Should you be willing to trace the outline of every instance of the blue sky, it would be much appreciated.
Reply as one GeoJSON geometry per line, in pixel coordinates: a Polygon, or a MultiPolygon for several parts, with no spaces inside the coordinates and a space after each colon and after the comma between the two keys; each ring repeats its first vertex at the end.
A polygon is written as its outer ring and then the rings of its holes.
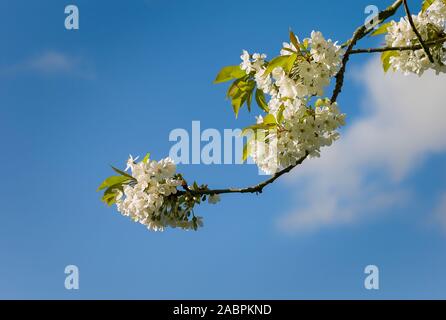
{"type": "MultiPolygon", "coordinates": [[[[273,299],[344,298],[446,298],[445,264],[446,179],[443,114],[444,94],[435,89],[432,100],[416,92],[444,81],[444,77],[425,80],[384,77],[372,56],[353,57],[340,103],[348,118],[344,142],[324,159],[316,160],[271,187],[261,197],[241,195],[226,196],[218,206],[202,206],[197,213],[205,218],[205,228],[196,233],[170,230],[164,233],[151,233],[102,204],[95,188],[110,173],[109,164],[123,166],[128,154],[142,155],[150,151],[153,158],[164,158],[173,144],[167,140],[173,128],[190,129],[192,120],[200,120],[202,128],[241,128],[252,122],[253,114],[243,113],[236,121],[225,97],[225,87],[211,84],[220,67],[238,63],[241,49],[276,55],[290,28],[303,38],[316,28],[329,37],[344,42],[365,18],[364,9],[371,1],[169,1],[152,0],[116,1],[24,1],[0,0],[0,33],[3,43],[0,58],[0,143],[3,153],[0,162],[3,172],[0,236],[0,298],[56,298],[65,299],[120,298],[153,299],[176,298],[250,298],[273,299]],[[80,30],[67,32],[64,27],[64,7],[72,3],[78,5],[80,12],[80,30]],[[380,267],[380,291],[364,290],[364,267],[371,264],[380,267]],[[76,264],[80,270],[80,291],[67,291],[64,287],[65,265],[76,264]],[[412,110],[411,117],[428,113],[414,122],[396,119],[399,113],[382,114],[386,107],[390,110],[412,110]],[[389,136],[378,136],[375,132],[387,132],[390,126],[389,136]],[[379,127],[388,118],[392,125],[379,127]]],[[[224,166],[186,165],[178,168],[189,179],[217,187],[250,185],[262,179],[254,166],[224,166]]],[[[379,45],[382,39],[366,39],[361,46],[379,45]]],[[[372,2],[382,9],[391,1],[372,2]]],[[[414,11],[421,1],[411,1],[414,11]]]]}

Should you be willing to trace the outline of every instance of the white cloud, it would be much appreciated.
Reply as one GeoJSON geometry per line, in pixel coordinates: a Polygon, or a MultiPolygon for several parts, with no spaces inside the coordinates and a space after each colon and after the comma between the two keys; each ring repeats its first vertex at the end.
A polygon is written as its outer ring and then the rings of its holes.
{"type": "Polygon", "coordinates": [[[364,106],[364,115],[349,125],[344,132],[342,138],[331,147],[323,150],[321,158],[308,161],[289,176],[287,182],[296,192],[296,205],[291,213],[282,218],[279,222],[281,228],[288,231],[311,231],[326,226],[350,223],[366,216],[376,214],[405,202],[410,191],[405,187],[404,179],[414,172],[426,157],[434,153],[446,151],[446,107],[445,75],[426,74],[420,78],[416,76],[405,76],[395,73],[384,74],[378,59],[374,59],[361,70],[356,78],[365,89],[364,99],[360,104],[364,106]]]}
{"type": "Polygon", "coordinates": [[[59,52],[52,51],[48,51],[31,59],[27,64],[30,68],[39,71],[47,73],[57,73],[62,72],[62,73],[74,71],[72,70],[75,69],[77,62],[76,60],[65,55],[59,52]]]}
{"type": "Polygon", "coordinates": [[[87,78],[93,77],[91,70],[82,58],[55,51],[45,51],[39,54],[29,58],[21,62],[0,68],[0,74],[9,76],[29,72],[37,72],[38,74],[53,75],[61,74],[77,76],[87,78]]]}

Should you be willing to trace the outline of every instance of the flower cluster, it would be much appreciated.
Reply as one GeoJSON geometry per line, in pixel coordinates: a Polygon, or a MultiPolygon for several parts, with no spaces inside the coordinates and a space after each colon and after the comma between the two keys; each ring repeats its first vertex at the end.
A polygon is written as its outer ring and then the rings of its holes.
{"type": "Polygon", "coordinates": [[[181,210],[177,195],[177,187],[183,183],[182,177],[176,174],[176,165],[169,157],[158,162],[154,161],[148,159],[137,163],[131,156],[127,163],[127,170],[131,169],[131,175],[134,179],[134,183],[125,185],[117,197],[116,203],[118,210],[122,215],[127,216],[155,231],[162,231],[166,226],[175,227],[179,227],[185,229],[191,229],[202,225],[201,218],[194,216],[193,220],[188,220],[187,211],[181,210]]]}
{"type": "Polygon", "coordinates": [[[330,145],[340,135],[335,131],[344,124],[345,115],[340,113],[336,103],[332,103],[327,99],[319,99],[313,108],[310,104],[314,97],[323,97],[325,87],[330,84],[330,80],[338,71],[341,64],[343,51],[340,46],[330,40],[326,40],[320,32],[313,31],[310,38],[305,39],[301,44],[296,37],[291,43],[284,43],[281,55],[276,61],[285,61],[285,63],[270,70],[273,61],[269,64],[265,62],[266,55],[260,54],[253,54],[243,51],[241,67],[247,74],[253,75],[257,87],[270,96],[267,106],[268,116],[267,126],[262,126],[265,122],[265,117],[259,116],[255,128],[268,129],[264,137],[259,139],[257,131],[256,139],[250,139],[249,146],[251,156],[257,165],[266,173],[272,174],[295,163],[306,155],[313,157],[319,157],[321,147],[330,145]],[[291,64],[283,58],[288,56],[294,57],[291,64]]]}
{"type": "MultiPolygon", "coordinates": [[[[434,69],[437,73],[446,72],[446,48],[443,43],[428,47],[435,61],[432,63],[423,49],[418,50],[396,51],[392,52],[389,61],[394,71],[401,71],[406,74],[413,73],[421,76],[427,69],[434,69]]],[[[421,12],[417,15],[411,15],[416,28],[425,42],[437,40],[446,36],[446,5],[444,0],[437,0],[426,10],[421,12]]],[[[385,38],[387,46],[394,47],[401,47],[418,45],[419,41],[407,17],[402,17],[399,22],[392,21],[387,28],[388,33],[385,38]]]]}
{"type": "MultiPolygon", "coordinates": [[[[345,115],[341,114],[336,103],[331,103],[329,99],[323,99],[317,101],[317,105],[314,109],[297,103],[291,104],[286,104],[287,106],[283,116],[283,121],[277,129],[270,130],[267,136],[267,141],[251,140],[250,145],[253,159],[262,171],[268,174],[272,174],[289,166],[296,164],[298,160],[307,155],[311,157],[320,157],[320,147],[329,146],[339,138],[339,134],[336,130],[345,123],[345,115]]],[[[261,122],[263,118],[259,117],[257,121],[261,122]]]]}

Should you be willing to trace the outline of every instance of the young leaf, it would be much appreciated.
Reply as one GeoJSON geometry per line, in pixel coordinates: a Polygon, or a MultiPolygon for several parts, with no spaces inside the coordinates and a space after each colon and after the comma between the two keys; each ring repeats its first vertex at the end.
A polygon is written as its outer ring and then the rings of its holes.
{"type": "Polygon", "coordinates": [[[287,63],[284,69],[288,74],[291,71],[297,59],[298,55],[295,53],[291,55],[290,55],[288,59],[287,63]]]}
{"type": "Polygon", "coordinates": [[[297,53],[295,51],[289,48],[287,48],[283,47],[282,50],[284,50],[290,53],[290,54],[297,53]]]}
{"type": "Polygon", "coordinates": [[[327,98],[324,99],[320,98],[315,102],[315,107],[319,108],[328,104],[330,104],[330,100],[327,98]]]}
{"type": "Polygon", "coordinates": [[[250,90],[247,94],[247,99],[246,104],[247,102],[248,111],[251,112],[252,98],[253,94],[253,90],[250,90]]]}
{"type": "Polygon", "coordinates": [[[276,118],[271,114],[267,114],[263,119],[263,124],[269,125],[273,124],[277,124],[276,118]]]}
{"type": "Polygon", "coordinates": [[[390,68],[391,67],[390,60],[391,57],[395,57],[399,55],[399,53],[395,51],[385,51],[387,52],[383,52],[381,56],[382,65],[383,65],[384,72],[387,72],[390,68]]]}
{"type": "Polygon", "coordinates": [[[123,188],[122,184],[118,184],[111,187],[107,188],[103,195],[102,200],[104,202],[109,206],[110,206],[116,202],[119,192],[123,192],[123,188]]]}
{"type": "Polygon", "coordinates": [[[134,179],[134,177],[133,177],[127,173],[121,170],[116,168],[113,166],[111,166],[114,171],[121,175],[126,177],[130,179],[134,179]]]}
{"type": "Polygon", "coordinates": [[[300,44],[297,38],[291,29],[289,33],[290,39],[290,41],[294,46],[298,51],[300,47],[300,44]]]}
{"type": "Polygon", "coordinates": [[[254,136],[250,136],[244,146],[243,149],[242,161],[245,162],[246,162],[248,158],[251,153],[251,141],[254,140],[254,136]]]}
{"type": "Polygon", "coordinates": [[[242,161],[243,163],[246,162],[249,156],[250,152],[250,145],[248,142],[244,144],[243,150],[242,161]]]}
{"type": "Polygon", "coordinates": [[[255,130],[270,130],[276,127],[277,125],[277,123],[262,123],[258,124],[252,125],[243,129],[241,135],[243,136],[247,136],[250,132],[254,132],[254,134],[256,134],[255,130]]]}
{"type": "Polygon", "coordinates": [[[125,176],[111,176],[103,181],[103,183],[98,187],[97,191],[103,190],[104,189],[108,187],[112,187],[113,186],[122,184],[130,181],[132,180],[125,176]]]}
{"type": "Polygon", "coordinates": [[[238,114],[240,109],[247,99],[247,93],[242,92],[237,98],[233,98],[231,103],[233,108],[236,118],[238,118],[238,114]]]}
{"type": "Polygon", "coordinates": [[[375,36],[385,34],[388,32],[388,28],[391,24],[391,22],[388,22],[383,24],[371,34],[371,36],[375,36]]]}
{"type": "Polygon", "coordinates": [[[269,112],[269,108],[267,102],[266,104],[266,99],[263,91],[259,89],[257,89],[255,94],[255,98],[257,103],[260,108],[266,112],[269,112]]]}
{"type": "Polygon", "coordinates": [[[285,67],[287,64],[290,57],[291,56],[278,56],[269,62],[268,66],[264,73],[264,76],[266,76],[270,74],[275,68],[280,67],[284,68],[285,70],[285,67]]]}
{"type": "Polygon", "coordinates": [[[240,109],[246,101],[248,106],[248,110],[250,111],[253,92],[255,85],[255,81],[249,79],[249,77],[244,77],[233,82],[227,94],[231,99],[231,102],[234,112],[237,118],[240,109]]]}
{"type": "Polygon", "coordinates": [[[116,203],[116,199],[118,195],[118,194],[114,192],[110,192],[108,193],[104,193],[104,196],[102,197],[102,201],[108,205],[109,206],[110,206],[115,203],[116,203]]]}
{"type": "Polygon", "coordinates": [[[147,163],[150,158],[150,153],[147,153],[145,157],[144,157],[142,161],[143,163],[147,163]]]}
{"type": "Polygon", "coordinates": [[[281,105],[279,108],[277,116],[277,121],[279,124],[283,122],[284,118],[283,113],[285,109],[285,105],[281,105]]]}
{"type": "Polygon", "coordinates": [[[214,81],[214,83],[221,83],[229,81],[233,79],[237,79],[241,78],[246,75],[246,72],[241,69],[239,65],[235,66],[228,66],[221,69],[221,70],[214,81]]]}
{"type": "Polygon", "coordinates": [[[436,1],[434,0],[423,0],[422,7],[422,12],[424,12],[436,1]]]}

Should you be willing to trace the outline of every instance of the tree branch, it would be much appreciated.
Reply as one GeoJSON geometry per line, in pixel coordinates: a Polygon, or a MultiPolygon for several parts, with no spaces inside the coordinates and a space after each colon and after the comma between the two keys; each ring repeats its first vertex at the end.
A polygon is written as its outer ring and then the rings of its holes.
{"type": "MultiPolygon", "coordinates": [[[[347,48],[343,58],[341,68],[336,76],[336,83],[335,88],[332,95],[331,102],[334,103],[337,99],[342,90],[346,68],[348,62],[350,57],[351,52],[358,41],[366,36],[371,30],[366,27],[366,25],[362,25],[361,27],[357,28],[352,37],[346,44],[347,48]]],[[[403,0],[396,1],[390,6],[378,14],[378,23],[382,23],[384,21],[388,18],[394,15],[403,2],[403,0]]]]}
{"type": "MultiPolygon", "coordinates": [[[[420,45],[415,45],[411,46],[389,47],[375,48],[361,49],[351,50],[350,53],[351,54],[374,53],[377,53],[389,51],[414,51],[423,49],[424,48],[420,45]]],[[[434,40],[433,40],[425,42],[426,46],[430,47],[441,44],[446,42],[446,37],[445,37],[434,40]]]]}
{"type": "Polygon", "coordinates": [[[209,195],[237,193],[242,193],[240,194],[249,193],[262,193],[264,188],[270,184],[274,182],[283,175],[290,172],[294,168],[299,165],[303,163],[304,160],[308,157],[308,153],[298,160],[295,165],[292,165],[276,173],[270,178],[256,185],[250,187],[242,188],[229,188],[225,189],[203,190],[194,190],[190,189],[185,180],[183,186],[186,192],[179,192],[180,195],[185,193],[189,193],[193,195],[209,195]]]}
{"type": "Polygon", "coordinates": [[[435,63],[435,61],[429,49],[429,48],[424,42],[421,35],[417,29],[414,22],[408,5],[407,0],[403,0],[403,2],[407,17],[410,24],[413,30],[416,35],[421,46],[425,52],[431,63],[435,63]]]}

